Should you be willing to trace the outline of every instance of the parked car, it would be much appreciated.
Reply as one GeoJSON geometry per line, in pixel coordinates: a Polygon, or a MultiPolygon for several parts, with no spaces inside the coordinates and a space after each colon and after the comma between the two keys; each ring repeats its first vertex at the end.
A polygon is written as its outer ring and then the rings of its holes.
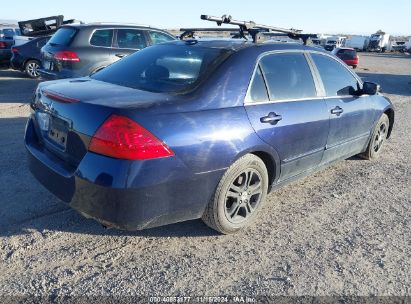
{"type": "Polygon", "coordinates": [[[11,48],[12,56],[10,63],[12,68],[16,70],[23,71],[27,74],[26,75],[32,78],[36,78],[39,77],[38,68],[40,67],[41,57],[40,49],[45,45],[50,38],[49,35],[45,37],[40,37],[29,41],[24,44],[18,46],[14,46],[11,48]]]}
{"type": "Polygon", "coordinates": [[[164,31],[150,27],[145,26],[95,23],[93,24],[83,24],[63,26],[55,33],[49,41],[42,49],[42,67],[39,71],[42,77],[46,79],[57,79],[87,76],[138,50],[142,49],[150,45],[175,40],[176,38],[164,31]]]}
{"type": "Polygon", "coordinates": [[[332,53],[338,57],[343,61],[349,66],[353,67],[355,69],[359,64],[359,57],[357,54],[356,50],[352,48],[335,48],[332,53]]]}
{"type": "Polygon", "coordinates": [[[11,45],[12,47],[14,41],[13,38],[15,35],[19,34],[19,30],[12,28],[0,28],[0,64],[8,64],[12,54],[11,53],[11,45]]]}
{"type": "Polygon", "coordinates": [[[31,172],[48,190],[85,216],[93,218],[107,226],[130,230],[146,228],[199,218],[221,233],[235,233],[252,222],[261,208],[268,192],[337,161],[356,155],[369,159],[377,159],[393,127],[394,109],[389,99],[380,94],[378,84],[365,82],[333,55],[317,48],[288,43],[259,44],[236,39],[203,41],[193,39],[156,45],[135,53],[88,77],[39,83],[31,105],[32,113],[27,123],[25,138],[31,172]]]}

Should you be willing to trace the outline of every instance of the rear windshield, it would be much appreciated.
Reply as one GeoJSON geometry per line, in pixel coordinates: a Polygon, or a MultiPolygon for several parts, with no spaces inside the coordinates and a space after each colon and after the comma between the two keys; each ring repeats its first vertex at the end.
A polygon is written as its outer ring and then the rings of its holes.
{"type": "Polygon", "coordinates": [[[60,28],[52,37],[47,44],[52,45],[56,45],[67,46],[71,41],[74,37],[77,31],[76,29],[69,27],[63,27],[65,28],[60,28]]]}
{"type": "Polygon", "coordinates": [[[15,35],[15,31],[12,29],[3,29],[3,32],[4,36],[9,37],[13,37],[15,35]]]}
{"type": "Polygon", "coordinates": [[[206,77],[231,54],[230,50],[183,45],[159,44],[139,51],[129,56],[93,75],[91,78],[110,83],[151,92],[164,92],[169,93],[176,92],[187,91],[193,88],[206,77]]]}

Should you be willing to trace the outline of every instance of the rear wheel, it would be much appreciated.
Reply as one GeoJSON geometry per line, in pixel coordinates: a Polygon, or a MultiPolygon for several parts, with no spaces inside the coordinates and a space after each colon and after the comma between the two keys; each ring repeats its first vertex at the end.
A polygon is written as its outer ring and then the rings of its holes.
{"type": "Polygon", "coordinates": [[[374,128],[372,136],[369,144],[366,151],[360,155],[362,156],[362,157],[366,159],[375,159],[379,157],[384,144],[388,134],[389,126],[389,119],[387,115],[383,114],[380,118],[375,128],[374,128]]]}
{"type": "Polygon", "coordinates": [[[354,70],[355,69],[357,68],[357,65],[354,65],[352,66],[354,70]]]}
{"type": "Polygon", "coordinates": [[[263,161],[258,157],[252,154],[247,154],[239,159],[229,167],[219,183],[213,198],[209,203],[203,215],[202,220],[210,227],[224,234],[234,233],[251,224],[255,218],[263,203],[267,194],[269,180],[267,170],[263,161]]]}
{"type": "Polygon", "coordinates": [[[25,71],[26,75],[30,77],[31,78],[38,78],[40,75],[38,71],[39,67],[39,62],[35,60],[30,60],[26,62],[25,67],[25,71]]]}

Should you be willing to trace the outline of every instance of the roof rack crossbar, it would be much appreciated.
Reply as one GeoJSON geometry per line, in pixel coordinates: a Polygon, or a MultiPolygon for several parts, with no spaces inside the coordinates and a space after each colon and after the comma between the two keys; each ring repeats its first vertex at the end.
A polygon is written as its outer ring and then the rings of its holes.
{"type": "MultiPolygon", "coordinates": [[[[289,38],[297,40],[302,39],[304,44],[307,44],[308,39],[316,37],[318,36],[314,34],[302,34],[302,30],[292,29],[294,28],[288,29],[258,24],[253,21],[243,21],[235,20],[229,15],[223,15],[222,17],[218,17],[206,15],[201,15],[201,19],[207,21],[216,22],[219,27],[223,24],[227,24],[239,26],[240,37],[247,39],[246,34],[247,32],[252,38],[254,43],[256,43],[264,40],[263,36],[273,33],[282,33],[288,36],[289,38]]],[[[192,29],[190,38],[192,37],[194,32],[197,29],[192,29]]],[[[180,37],[182,39],[186,36],[184,32],[180,37]]],[[[232,30],[225,30],[220,31],[234,31],[232,30]]],[[[213,31],[218,31],[214,29],[213,31]]]]}
{"type": "Polygon", "coordinates": [[[180,36],[180,40],[182,40],[187,37],[188,38],[193,38],[195,32],[233,32],[238,33],[239,31],[238,29],[232,28],[182,28],[179,30],[183,33],[180,36]]]}

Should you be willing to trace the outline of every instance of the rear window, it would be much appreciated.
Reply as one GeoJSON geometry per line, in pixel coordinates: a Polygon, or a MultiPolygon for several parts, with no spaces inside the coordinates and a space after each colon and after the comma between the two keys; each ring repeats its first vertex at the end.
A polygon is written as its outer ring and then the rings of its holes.
{"type": "Polygon", "coordinates": [[[3,32],[4,36],[9,37],[13,37],[15,35],[15,31],[12,29],[3,29],[3,32]]]}
{"type": "Polygon", "coordinates": [[[343,57],[347,59],[354,59],[356,56],[356,51],[354,50],[341,50],[337,53],[341,56],[339,57],[343,57]]]}
{"type": "Polygon", "coordinates": [[[57,45],[66,46],[71,42],[75,35],[76,35],[77,31],[75,28],[69,27],[63,27],[65,28],[60,28],[51,38],[48,43],[50,45],[57,45]]]}
{"type": "Polygon", "coordinates": [[[102,81],[119,85],[152,92],[168,92],[166,93],[185,91],[192,89],[207,76],[230,55],[232,51],[223,49],[196,47],[183,45],[165,45],[160,44],[139,51],[123,59],[95,74],[91,78],[102,81]]]}

